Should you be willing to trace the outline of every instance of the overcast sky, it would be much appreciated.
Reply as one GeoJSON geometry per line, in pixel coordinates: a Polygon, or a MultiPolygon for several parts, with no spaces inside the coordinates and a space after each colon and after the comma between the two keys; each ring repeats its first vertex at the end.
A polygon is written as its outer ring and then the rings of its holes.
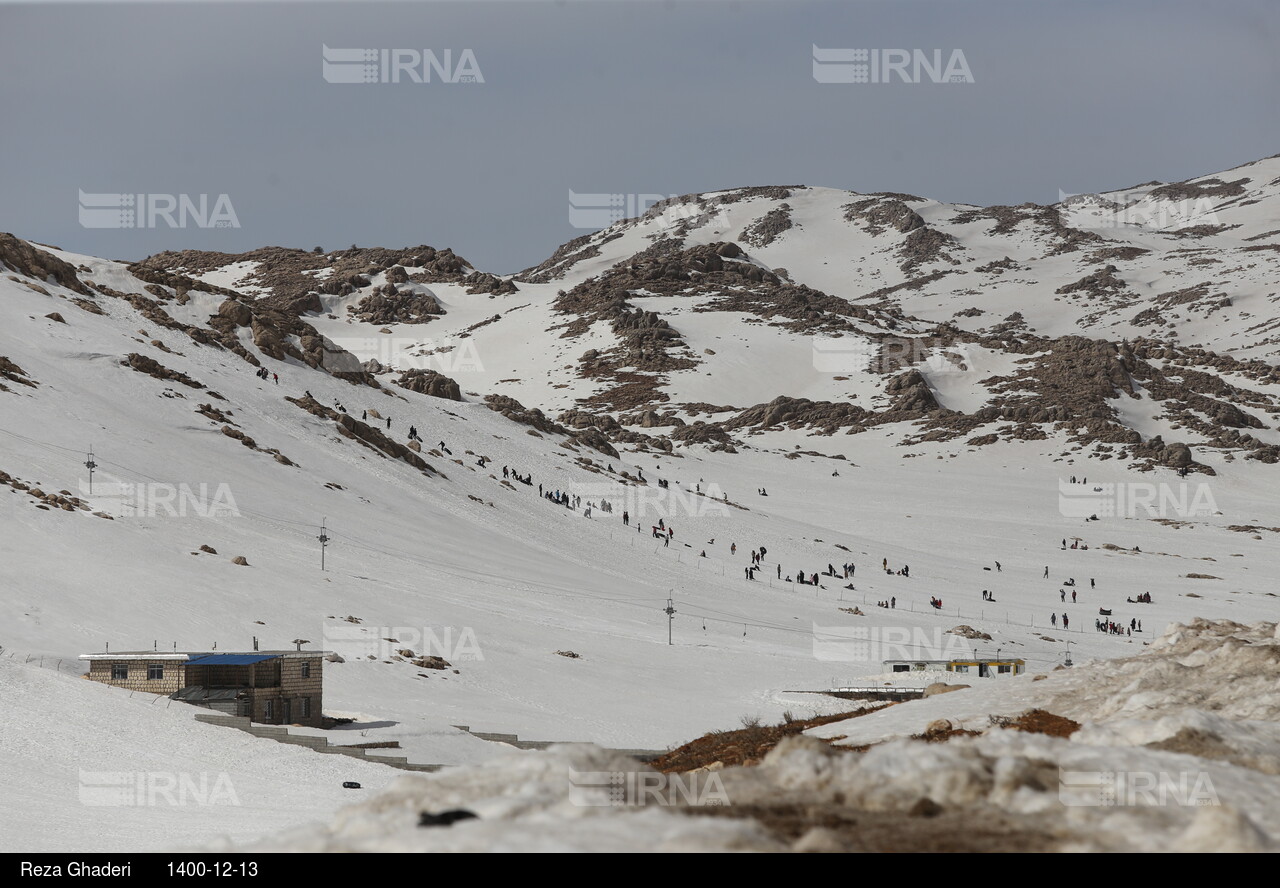
{"type": "Polygon", "coordinates": [[[484,270],[506,273],[538,263],[563,242],[586,232],[571,225],[568,194],[668,195],[749,185],[801,184],[867,191],[902,191],[946,201],[983,204],[1057,201],[1059,191],[1087,192],[1202,175],[1280,152],[1280,3],[1275,0],[989,0],[541,2],[0,4],[0,230],[83,253],[131,260],[165,249],[247,250],[259,246],[448,246],[484,270]],[[864,83],[818,83],[813,68],[814,47],[962,52],[973,82],[864,83]],[[93,228],[83,225],[78,192],[227,196],[239,227],[206,228],[190,217],[185,227],[93,228]],[[324,77],[321,48],[432,50],[438,59],[471,50],[482,82],[418,83],[333,83],[324,77]]]}

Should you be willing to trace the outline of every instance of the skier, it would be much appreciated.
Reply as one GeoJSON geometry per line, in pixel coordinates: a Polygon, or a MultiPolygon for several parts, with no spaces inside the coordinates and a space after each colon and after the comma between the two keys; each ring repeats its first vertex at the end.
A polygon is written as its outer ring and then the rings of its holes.
{"type": "Polygon", "coordinates": [[[1000,562],[998,561],[994,561],[997,571],[997,572],[1001,572],[1002,568],[1000,562]]]}
{"type": "Polygon", "coordinates": [[[386,422],[386,426],[388,430],[392,427],[391,426],[392,421],[390,417],[387,417],[386,422]]]}
{"type": "Polygon", "coordinates": [[[1064,612],[1062,616],[1063,626],[1064,630],[1069,627],[1069,619],[1068,614],[1064,612]]]}
{"type": "Polygon", "coordinates": [[[731,543],[731,555],[736,555],[736,543],[731,543]]]}
{"type": "Polygon", "coordinates": [[[624,510],[622,518],[624,526],[629,526],[629,511],[624,510]]]}
{"type": "Polygon", "coordinates": [[[1057,624],[1057,617],[1056,612],[1051,615],[1051,623],[1055,628],[1057,624]]]}
{"type": "Polygon", "coordinates": [[[1049,573],[1049,567],[1045,565],[1043,577],[1048,579],[1049,573]]]}
{"type": "Polygon", "coordinates": [[[1072,593],[1072,599],[1073,603],[1076,603],[1077,599],[1077,594],[1075,590],[1073,590],[1072,593]]]}

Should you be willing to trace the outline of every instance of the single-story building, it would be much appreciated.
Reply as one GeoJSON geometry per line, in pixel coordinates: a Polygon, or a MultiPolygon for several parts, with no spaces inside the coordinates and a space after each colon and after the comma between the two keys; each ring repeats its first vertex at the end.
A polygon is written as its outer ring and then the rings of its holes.
{"type": "Polygon", "coordinates": [[[323,664],[326,651],[289,651],[217,652],[108,652],[80,655],[90,665],[86,678],[116,687],[169,696],[176,700],[252,719],[253,723],[321,726],[323,664]]]}
{"type": "Polygon", "coordinates": [[[961,674],[970,674],[985,678],[995,675],[1016,675],[1025,672],[1025,661],[1021,659],[990,659],[976,658],[974,659],[928,660],[887,660],[883,661],[887,671],[892,673],[919,671],[943,671],[961,674]]]}

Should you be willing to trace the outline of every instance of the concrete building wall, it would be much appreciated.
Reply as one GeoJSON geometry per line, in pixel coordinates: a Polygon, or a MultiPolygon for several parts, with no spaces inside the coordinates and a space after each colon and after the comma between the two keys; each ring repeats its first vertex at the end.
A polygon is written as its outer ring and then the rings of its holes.
{"type": "Polygon", "coordinates": [[[185,679],[185,664],[179,661],[169,660],[158,660],[150,663],[144,660],[128,659],[119,660],[97,660],[91,661],[88,679],[126,689],[166,695],[171,694],[183,687],[185,679]],[[122,666],[127,669],[127,677],[123,679],[113,679],[113,667],[122,666]],[[161,667],[162,677],[156,679],[148,678],[152,665],[161,667]]]}
{"type": "Polygon", "coordinates": [[[323,658],[318,655],[314,657],[288,657],[279,659],[280,675],[279,688],[259,688],[255,690],[251,719],[256,722],[272,724],[298,724],[318,727],[322,721],[323,658]]]}

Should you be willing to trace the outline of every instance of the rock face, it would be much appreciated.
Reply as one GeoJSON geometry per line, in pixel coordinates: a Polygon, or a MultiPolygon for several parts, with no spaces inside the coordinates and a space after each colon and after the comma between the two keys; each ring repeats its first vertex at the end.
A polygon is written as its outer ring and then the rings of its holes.
{"type": "Polygon", "coordinates": [[[511,279],[502,279],[490,273],[475,271],[462,279],[462,283],[467,286],[467,294],[481,294],[504,295],[517,292],[518,288],[511,279]]]}
{"type": "Polygon", "coordinates": [[[249,304],[232,297],[220,305],[217,313],[209,319],[209,325],[219,343],[256,365],[261,363],[240,344],[237,329],[250,327],[255,346],[269,357],[279,361],[291,357],[313,368],[324,369],[332,375],[351,382],[379,387],[377,383],[354,356],[320,334],[310,325],[290,311],[278,307],[278,303],[266,300],[249,304]],[[289,341],[295,337],[299,340],[300,348],[289,341]]]}
{"type": "Polygon", "coordinates": [[[1194,461],[1191,450],[1186,444],[1177,442],[1166,445],[1160,436],[1154,436],[1149,440],[1134,446],[1133,452],[1136,457],[1145,457],[1158,465],[1176,469],[1188,468],[1193,465],[1194,461]]]}
{"type": "Polygon", "coordinates": [[[572,430],[550,419],[539,408],[527,408],[517,400],[508,396],[491,394],[484,397],[486,406],[511,420],[548,434],[562,435],[575,442],[617,459],[619,455],[600,429],[593,425],[587,425],[577,430],[572,430]]]}
{"type": "Polygon", "coordinates": [[[401,460],[427,474],[433,476],[438,474],[417,452],[388,437],[379,429],[365,423],[346,413],[340,413],[319,403],[314,398],[305,397],[285,399],[315,416],[335,421],[339,435],[358,441],[370,449],[390,458],[401,460]]]}
{"type": "Polygon", "coordinates": [[[203,384],[178,371],[165,367],[153,359],[136,353],[130,353],[122,363],[130,368],[158,379],[177,382],[190,388],[201,389],[206,388],[203,384]]]}
{"type": "Polygon", "coordinates": [[[771,428],[817,428],[829,435],[842,428],[859,425],[869,416],[868,411],[856,405],[847,403],[817,402],[805,399],[780,396],[765,404],[757,405],[742,411],[736,416],[720,424],[723,429],[735,429],[749,427],[764,429],[771,428]]]}
{"type": "Polygon", "coordinates": [[[891,411],[895,413],[921,416],[941,408],[920,370],[912,369],[892,379],[886,387],[886,392],[893,397],[893,405],[891,411]]]}
{"type": "Polygon", "coordinates": [[[871,197],[867,199],[852,202],[843,208],[845,221],[858,222],[870,233],[878,235],[889,229],[905,234],[925,226],[924,220],[902,200],[871,197]]]}
{"type": "Polygon", "coordinates": [[[76,269],[66,262],[8,233],[0,233],[0,265],[16,273],[45,283],[52,282],[85,296],[91,295],[91,291],[79,280],[76,269]]]}
{"type": "Polygon", "coordinates": [[[422,292],[412,289],[398,289],[395,284],[386,284],[361,300],[351,310],[353,318],[372,324],[384,325],[395,324],[425,324],[435,317],[445,314],[445,310],[430,292],[422,292]]]}
{"type": "MultiPolygon", "coordinates": [[[[34,388],[37,384],[19,365],[4,356],[0,356],[0,379],[4,379],[14,383],[34,388]]],[[[10,391],[4,384],[0,381],[0,391],[10,391]]]]}
{"type": "Polygon", "coordinates": [[[785,232],[793,227],[793,223],[790,217],[791,209],[790,205],[784,203],[779,207],[770,211],[746,229],[742,235],[742,239],[753,247],[762,248],[769,245],[785,232]]]}
{"type": "Polygon", "coordinates": [[[463,401],[459,384],[451,378],[432,370],[426,369],[413,369],[405,372],[394,383],[406,389],[430,396],[455,401],[463,401]]]}
{"type": "Polygon", "coordinates": [[[453,282],[462,281],[472,270],[469,263],[449,250],[424,245],[399,249],[355,248],[324,253],[277,247],[267,247],[240,254],[189,250],[156,254],[136,264],[138,268],[199,274],[242,262],[252,269],[236,286],[266,291],[265,299],[277,310],[300,312],[323,310],[319,295],[348,295],[371,284],[371,276],[386,273],[386,282],[391,284],[453,282]]]}

